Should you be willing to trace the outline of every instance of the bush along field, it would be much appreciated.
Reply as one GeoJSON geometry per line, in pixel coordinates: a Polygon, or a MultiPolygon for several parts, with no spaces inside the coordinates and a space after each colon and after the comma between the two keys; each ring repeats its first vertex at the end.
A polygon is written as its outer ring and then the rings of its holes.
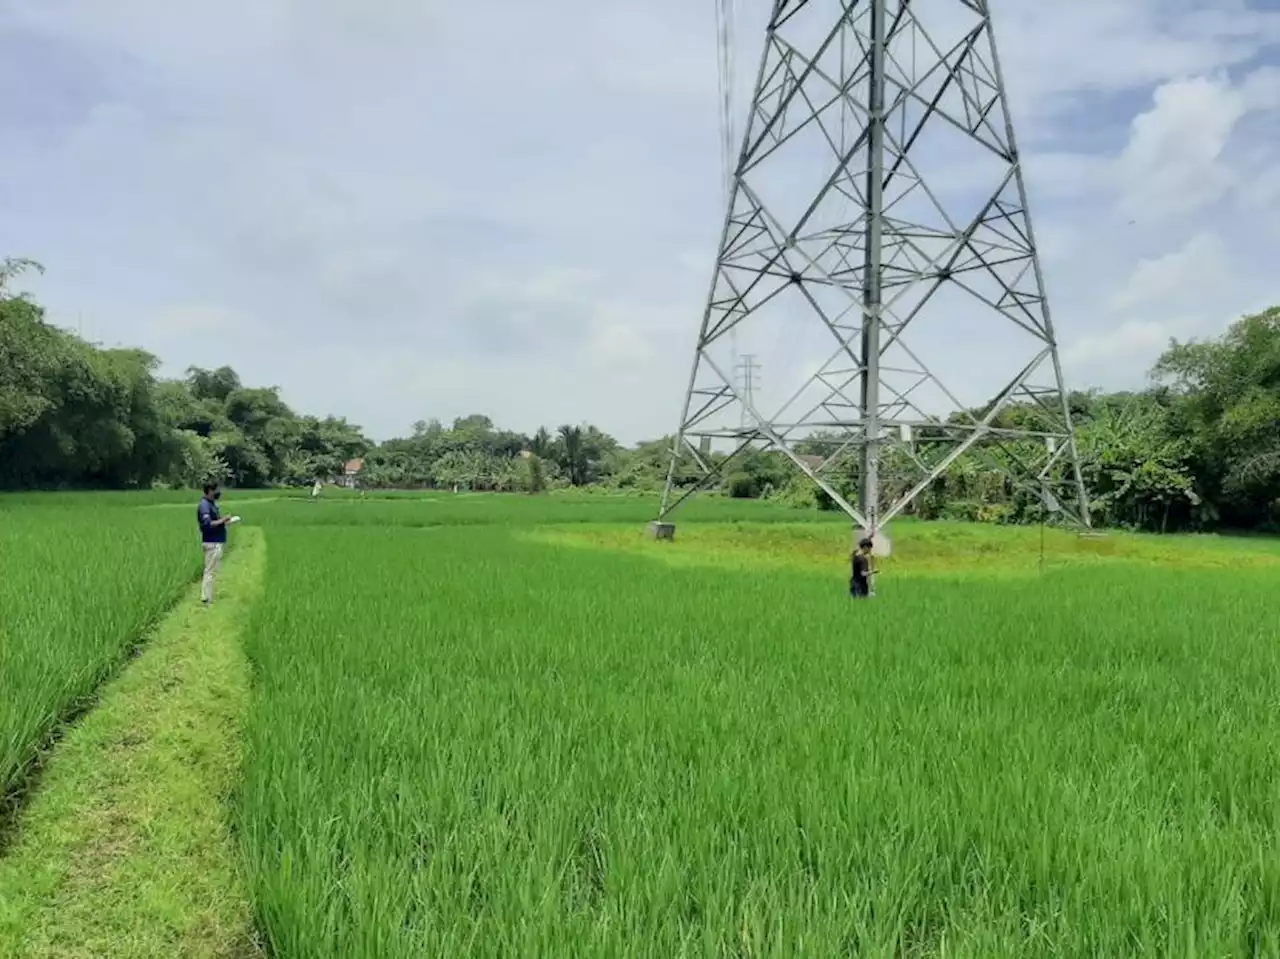
{"type": "Polygon", "coordinates": [[[225,607],[180,609],[155,641],[157,656],[125,667],[105,722],[55,748],[43,794],[31,762],[60,721],[83,706],[199,571],[191,498],[169,494],[0,498],[6,541],[0,553],[0,755],[6,791],[33,793],[25,842],[7,854],[0,832],[0,921],[34,957],[65,955],[69,943],[97,942],[90,955],[169,955],[258,956],[246,919],[271,957],[570,956],[1198,957],[1280,955],[1280,766],[1278,545],[1263,539],[1075,535],[954,523],[900,523],[873,601],[847,597],[849,524],[832,515],[710,498],[690,505],[673,544],[645,538],[652,499],[503,496],[235,497],[246,550],[230,554],[225,607]],[[95,799],[93,870],[73,844],[53,842],[82,794],[95,799]],[[178,681],[203,674],[197,654],[230,664],[241,646],[249,658],[243,685],[178,681]],[[61,916],[56,936],[22,936],[23,916],[61,916]],[[163,768],[175,772],[171,804],[157,784],[116,781],[163,768]],[[156,728],[136,737],[117,727],[136,711],[156,728]],[[201,704],[224,725],[206,736],[201,704]],[[109,776],[74,766],[115,761],[109,776]]]}

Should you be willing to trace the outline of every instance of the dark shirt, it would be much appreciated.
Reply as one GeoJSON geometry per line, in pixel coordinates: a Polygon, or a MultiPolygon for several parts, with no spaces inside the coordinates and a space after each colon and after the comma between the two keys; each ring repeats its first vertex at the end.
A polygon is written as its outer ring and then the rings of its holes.
{"type": "Polygon", "coordinates": [[[852,576],[850,586],[851,592],[860,595],[866,595],[869,591],[869,562],[867,557],[860,552],[854,554],[852,562],[852,576]]]}
{"type": "Polygon", "coordinates": [[[221,518],[218,507],[215,502],[205,497],[200,501],[197,512],[197,516],[203,543],[225,543],[227,539],[227,532],[225,526],[220,525],[216,526],[212,524],[221,518]]]}

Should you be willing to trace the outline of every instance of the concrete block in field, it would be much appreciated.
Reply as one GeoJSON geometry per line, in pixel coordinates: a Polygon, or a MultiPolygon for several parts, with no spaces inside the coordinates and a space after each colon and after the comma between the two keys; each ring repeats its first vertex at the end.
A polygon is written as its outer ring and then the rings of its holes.
{"type": "Polygon", "coordinates": [[[675,524],[655,521],[650,523],[648,528],[650,536],[657,540],[674,540],[675,536],[675,524]]]}

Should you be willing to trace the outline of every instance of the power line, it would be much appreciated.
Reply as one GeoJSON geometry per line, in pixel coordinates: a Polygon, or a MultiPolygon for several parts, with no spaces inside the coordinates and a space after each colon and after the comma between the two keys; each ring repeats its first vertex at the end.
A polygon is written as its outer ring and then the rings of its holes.
{"type": "MultiPolygon", "coordinates": [[[[714,0],[717,32],[718,100],[720,128],[721,174],[723,201],[727,206],[732,200],[737,150],[734,99],[736,91],[736,0],[714,0]]],[[[730,337],[733,362],[737,362],[738,344],[736,331],[731,331],[730,337]]]]}

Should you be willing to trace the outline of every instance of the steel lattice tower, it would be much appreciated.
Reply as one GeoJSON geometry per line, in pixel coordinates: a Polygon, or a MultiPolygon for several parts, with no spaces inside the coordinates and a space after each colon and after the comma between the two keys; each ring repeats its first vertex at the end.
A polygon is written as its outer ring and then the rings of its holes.
{"type": "Polygon", "coordinates": [[[744,449],[780,449],[864,530],[879,531],[967,453],[1009,489],[1020,488],[1082,527],[1089,525],[1088,506],[987,0],[774,0],[750,109],[730,182],[729,203],[661,507],[659,535],[672,535],[667,517],[686,497],[715,479],[744,449]],[[785,392],[753,403],[738,387],[727,340],[745,339],[773,368],[772,384],[782,378],[765,332],[781,348],[808,349],[811,356],[785,392]],[[854,467],[859,495],[851,504],[830,481],[834,468],[854,467]],[[799,455],[796,446],[817,436],[822,455],[799,455]],[[705,455],[708,440],[729,456],[721,463],[705,455]],[[678,483],[687,468],[701,477],[696,486],[678,483]]]}

